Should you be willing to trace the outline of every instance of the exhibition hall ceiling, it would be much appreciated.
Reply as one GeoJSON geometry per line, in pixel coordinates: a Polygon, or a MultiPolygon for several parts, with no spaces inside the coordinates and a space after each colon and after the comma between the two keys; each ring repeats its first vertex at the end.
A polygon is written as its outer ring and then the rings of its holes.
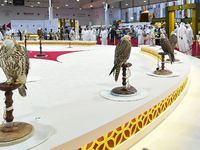
{"type": "MultiPolygon", "coordinates": [[[[57,8],[69,8],[67,9],[74,8],[89,9],[96,8],[100,8],[104,6],[102,5],[106,5],[106,1],[109,5],[108,8],[130,8],[135,7],[148,5],[153,4],[167,2],[172,1],[174,0],[51,0],[52,4],[52,7],[57,8]]],[[[15,2],[15,5],[20,5],[23,3],[24,6],[31,7],[49,7],[49,0],[1,0],[1,3],[5,5],[13,5],[15,2]]]]}

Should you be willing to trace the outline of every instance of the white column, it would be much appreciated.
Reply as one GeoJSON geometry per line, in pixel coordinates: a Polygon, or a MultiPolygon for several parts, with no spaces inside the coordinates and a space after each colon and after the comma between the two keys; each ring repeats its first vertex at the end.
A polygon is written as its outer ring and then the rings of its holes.
{"type": "Polygon", "coordinates": [[[107,6],[106,4],[105,15],[105,27],[108,28],[109,26],[109,11],[107,10],[107,6]]]}
{"type": "Polygon", "coordinates": [[[53,19],[53,8],[51,6],[51,0],[49,0],[49,20],[52,19],[53,19]]]}

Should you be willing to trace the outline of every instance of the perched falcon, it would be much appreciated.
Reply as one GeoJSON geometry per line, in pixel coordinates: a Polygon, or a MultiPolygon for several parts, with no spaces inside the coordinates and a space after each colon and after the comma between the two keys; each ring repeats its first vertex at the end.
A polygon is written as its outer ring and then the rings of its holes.
{"type": "Polygon", "coordinates": [[[175,61],[174,52],[173,48],[172,50],[172,45],[171,44],[168,40],[168,38],[166,38],[164,34],[161,34],[160,40],[160,44],[162,49],[169,57],[171,64],[175,61]]]}
{"type": "Polygon", "coordinates": [[[6,76],[8,85],[9,84],[20,84],[22,85],[18,88],[19,94],[23,97],[27,96],[26,95],[26,87],[25,85],[29,69],[29,57],[28,52],[25,47],[19,45],[13,40],[15,39],[7,39],[5,40],[4,40],[1,46],[0,53],[0,65],[4,72],[6,76]]]}
{"type": "Polygon", "coordinates": [[[176,46],[177,42],[177,38],[176,33],[172,32],[170,37],[169,40],[171,44],[172,48],[173,52],[174,50],[174,49],[176,46]]]}
{"type": "Polygon", "coordinates": [[[126,61],[129,59],[131,50],[131,43],[129,42],[130,38],[130,36],[126,35],[120,40],[120,41],[117,45],[115,49],[114,64],[114,66],[111,71],[109,75],[115,72],[115,81],[117,81],[119,76],[120,71],[122,64],[126,64],[126,61]]]}

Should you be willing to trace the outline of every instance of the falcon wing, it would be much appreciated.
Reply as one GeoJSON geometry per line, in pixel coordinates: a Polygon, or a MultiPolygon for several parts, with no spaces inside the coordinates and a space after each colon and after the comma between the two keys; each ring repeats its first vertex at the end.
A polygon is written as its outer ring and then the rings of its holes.
{"type": "Polygon", "coordinates": [[[173,51],[177,43],[177,36],[174,34],[172,34],[169,39],[169,40],[170,41],[173,51]]]}
{"type": "Polygon", "coordinates": [[[172,52],[172,48],[170,42],[165,38],[161,38],[160,41],[161,46],[163,51],[168,54],[171,50],[172,52]]]}
{"type": "Polygon", "coordinates": [[[162,48],[164,52],[168,54],[171,64],[173,63],[175,59],[174,54],[174,50],[173,50],[170,42],[165,38],[161,38],[161,39],[160,43],[162,48]]]}
{"type": "Polygon", "coordinates": [[[117,45],[115,49],[115,56],[114,65],[122,64],[123,62],[127,60],[130,56],[131,46],[130,42],[129,42],[126,40],[122,39],[117,45]]]}

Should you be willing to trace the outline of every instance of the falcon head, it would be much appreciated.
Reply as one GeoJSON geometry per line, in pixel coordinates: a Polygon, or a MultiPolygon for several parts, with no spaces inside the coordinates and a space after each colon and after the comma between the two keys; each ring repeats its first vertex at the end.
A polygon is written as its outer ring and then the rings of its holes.
{"type": "Polygon", "coordinates": [[[1,45],[1,47],[0,51],[4,50],[3,51],[4,53],[8,53],[12,52],[13,49],[15,45],[16,44],[12,41],[14,40],[8,39],[6,39],[6,41],[5,39],[1,45]]]}
{"type": "Polygon", "coordinates": [[[166,36],[162,33],[160,37],[162,40],[162,38],[166,38],[166,36]]]}
{"type": "Polygon", "coordinates": [[[132,38],[128,35],[124,35],[126,36],[122,37],[122,39],[125,39],[130,40],[132,38]]]}
{"type": "Polygon", "coordinates": [[[171,34],[172,36],[174,34],[175,35],[177,34],[173,32],[175,31],[172,31],[171,34]]]}

